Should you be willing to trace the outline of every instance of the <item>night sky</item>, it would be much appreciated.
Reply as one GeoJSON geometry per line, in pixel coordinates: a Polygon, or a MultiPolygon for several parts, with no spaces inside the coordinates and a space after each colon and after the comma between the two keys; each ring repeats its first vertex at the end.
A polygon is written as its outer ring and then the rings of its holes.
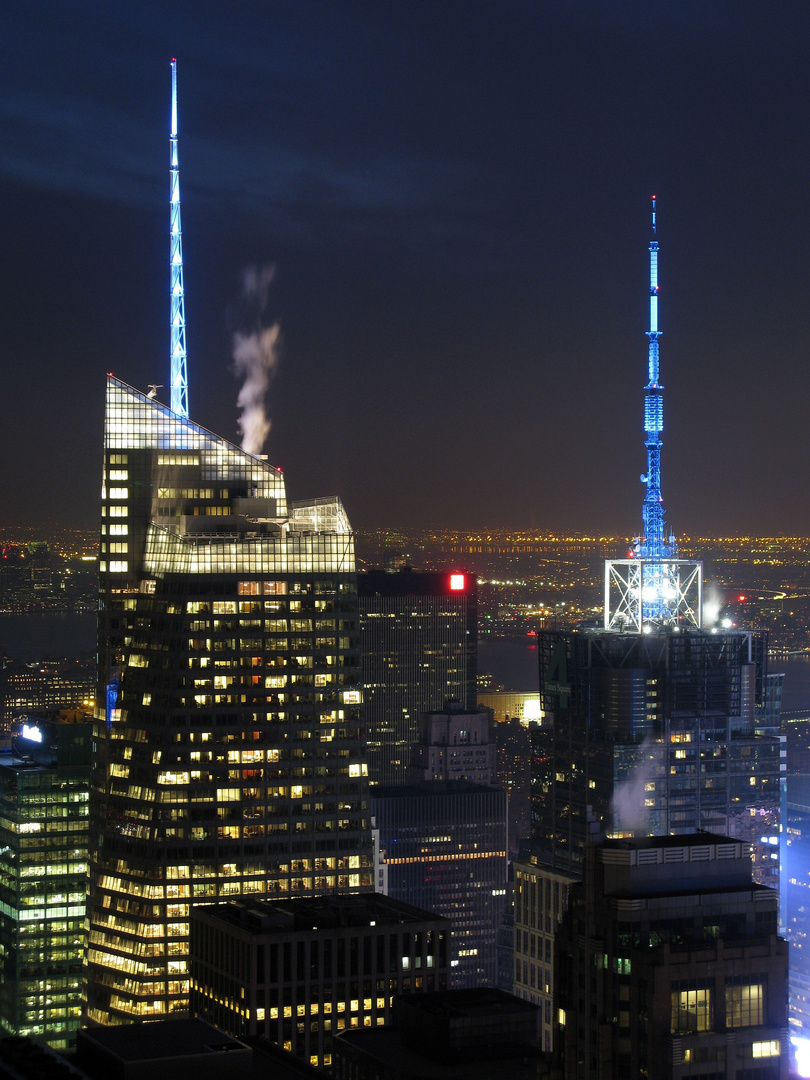
{"type": "Polygon", "coordinates": [[[264,318],[281,326],[280,362],[266,401],[272,427],[264,450],[285,472],[291,498],[340,494],[356,529],[386,526],[529,527],[632,536],[640,528],[645,456],[641,421],[647,358],[649,195],[659,196],[661,375],[666,389],[662,492],[675,535],[810,534],[809,335],[810,7],[806,0],[368,0],[153,3],[145,0],[6,0],[0,8],[0,364],[0,525],[48,521],[89,528],[98,518],[105,372],[139,387],[169,382],[168,166],[171,57],[178,61],[180,168],[191,418],[239,442],[232,346],[244,269],[275,267],[264,318]]]}

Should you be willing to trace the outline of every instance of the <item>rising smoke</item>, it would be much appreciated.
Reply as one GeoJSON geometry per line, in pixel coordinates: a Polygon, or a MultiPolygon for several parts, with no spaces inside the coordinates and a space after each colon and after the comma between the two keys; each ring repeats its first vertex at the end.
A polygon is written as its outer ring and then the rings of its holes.
{"type": "Polygon", "coordinates": [[[274,266],[249,267],[243,271],[238,323],[238,327],[233,334],[233,358],[235,375],[244,379],[237,400],[241,413],[237,421],[242,434],[241,447],[245,452],[260,454],[271,427],[265,406],[266,395],[278,364],[280,331],[278,323],[266,327],[264,318],[269,288],[274,276],[274,266]]]}
{"type": "Polygon", "coordinates": [[[653,737],[647,737],[639,747],[637,759],[627,779],[615,788],[612,800],[613,827],[616,831],[637,833],[646,831],[649,823],[649,812],[645,805],[645,792],[647,784],[651,782],[655,775],[658,756],[658,747],[653,737]]]}
{"type": "Polygon", "coordinates": [[[709,628],[717,624],[719,619],[723,601],[723,594],[713,583],[705,588],[703,599],[702,622],[704,627],[709,628]]]}

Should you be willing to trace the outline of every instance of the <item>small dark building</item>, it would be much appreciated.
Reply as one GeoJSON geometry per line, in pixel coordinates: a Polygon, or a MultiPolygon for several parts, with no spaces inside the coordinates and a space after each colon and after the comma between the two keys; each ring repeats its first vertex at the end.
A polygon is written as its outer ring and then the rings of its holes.
{"type": "Polygon", "coordinates": [[[561,922],[555,949],[556,1058],[568,1077],[584,1080],[631,1077],[665,1080],[696,1075],[733,1080],[786,1080],[788,1073],[787,997],[788,951],[786,942],[777,936],[777,892],[753,882],[747,846],[740,841],[705,833],[690,835],[607,841],[590,849],[584,881],[570,887],[568,909],[561,922]]]}
{"type": "Polygon", "coordinates": [[[394,1025],[383,1029],[347,1032],[334,1042],[332,1075],[337,1080],[409,1080],[426,1077],[454,1080],[530,1080],[552,1076],[550,1060],[540,1052],[537,1042],[537,1007],[492,987],[396,998],[394,1005],[394,1025]]]}

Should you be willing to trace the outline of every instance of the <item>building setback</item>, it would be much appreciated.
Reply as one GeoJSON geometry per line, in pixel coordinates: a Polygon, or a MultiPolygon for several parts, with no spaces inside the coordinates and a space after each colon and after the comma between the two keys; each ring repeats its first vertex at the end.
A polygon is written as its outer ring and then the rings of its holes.
{"type": "Polygon", "coordinates": [[[87,964],[87,1020],[106,1024],[186,1014],[189,1005],[188,941],[191,904],[238,896],[275,896],[364,891],[372,885],[372,850],[360,704],[359,633],[353,535],[339,498],[288,504],[282,472],[110,376],[107,385],[100,563],[99,671],[97,741],[91,797],[89,941],[87,964]]]}
{"type": "Polygon", "coordinates": [[[607,841],[590,850],[583,882],[570,887],[568,908],[560,926],[556,948],[557,1024],[556,1055],[566,1075],[586,1080],[639,1076],[660,1080],[700,1075],[732,1080],[786,1080],[788,1073],[787,999],[788,951],[786,942],[777,936],[778,895],[752,881],[750,860],[744,843],[704,833],[689,836],[607,841]]]}
{"type": "Polygon", "coordinates": [[[265,902],[250,900],[194,907],[191,922],[191,1013],[238,1037],[261,1035],[316,1066],[331,1065],[333,1037],[345,1029],[373,1027],[390,1022],[393,995],[405,992],[426,992],[447,989],[449,974],[449,921],[383,896],[364,895],[265,902]]]}

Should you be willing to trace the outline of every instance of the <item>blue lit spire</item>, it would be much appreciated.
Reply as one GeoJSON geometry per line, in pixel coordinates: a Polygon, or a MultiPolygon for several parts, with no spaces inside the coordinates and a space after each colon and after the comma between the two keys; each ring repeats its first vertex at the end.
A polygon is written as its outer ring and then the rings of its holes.
{"type": "Polygon", "coordinates": [[[643,535],[637,540],[636,549],[638,557],[653,560],[674,558],[676,554],[674,536],[666,537],[663,501],[661,490],[661,433],[663,429],[663,387],[659,381],[658,276],[658,249],[656,214],[656,197],[652,195],[652,237],[649,245],[650,259],[650,318],[648,362],[649,381],[645,388],[644,429],[646,434],[647,472],[640,478],[647,488],[643,506],[643,535]]]}
{"type": "Polygon", "coordinates": [[[170,144],[170,259],[171,393],[171,410],[184,418],[188,418],[188,386],[187,377],[181,222],[177,136],[177,102],[176,59],[171,60],[172,92],[170,144]]]}
{"type": "Polygon", "coordinates": [[[606,630],[637,633],[674,632],[702,625],[702,563],[678,558],[674,535],[667,536],[661,486],[661,434],[663,430],[663,388],[659,380],[658,277],[658,249],[656,214],[656,197],[652,195],[652,234],[650,242],[650,319],[648,361],[648,382],[645,388],[644,426],[647,455],[647,471],[640,479],[647,487],[642,509],[643,535],[636,538],[628,558],[605,561],[604,626],[606,630]]]}

